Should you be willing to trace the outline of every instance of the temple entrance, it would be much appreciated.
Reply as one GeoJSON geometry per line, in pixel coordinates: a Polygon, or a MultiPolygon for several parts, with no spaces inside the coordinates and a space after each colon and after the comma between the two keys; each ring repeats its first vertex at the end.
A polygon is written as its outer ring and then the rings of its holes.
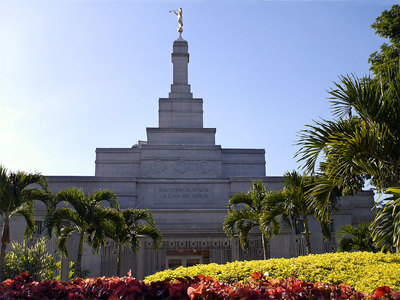
{"type": "Polygon", "coordinates": [[[202,264],[203,259],[202,256],[166,256],[166,261],[167,269],[174,269],[181,266],[186,267],[188,267],[193,266],[198,264],[202,264]]]}

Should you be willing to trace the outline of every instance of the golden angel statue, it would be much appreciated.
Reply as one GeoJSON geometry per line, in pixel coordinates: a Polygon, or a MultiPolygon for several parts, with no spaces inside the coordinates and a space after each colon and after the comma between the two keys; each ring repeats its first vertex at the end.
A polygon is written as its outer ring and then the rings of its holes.
{"type": "Polygon", "coordinates": [[[182,12],[182,8],[179,8],[179,10],[175,10],[169,11],[171,13],[172,12],[176,15],[177,15],[179,27],[177,31],[181,34],[183,31],[183,21],[182,12]]]}

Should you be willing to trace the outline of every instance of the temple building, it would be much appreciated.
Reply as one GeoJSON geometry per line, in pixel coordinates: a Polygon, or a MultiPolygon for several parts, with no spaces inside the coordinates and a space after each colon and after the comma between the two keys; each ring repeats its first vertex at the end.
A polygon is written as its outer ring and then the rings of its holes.
{"type": "MultiPolygon", "coordinates": [[[[222,225],[227,212],[227,202],[231,195],[249,190],[253,181],[262,180],[268,190],[281,189],[283,185],[283,177],[266,176],[265,150],[241,148],[227,149],[215,144],[216,128],[203,128],[203,99],[193,97],[188,80],[188,65],[189,61],[188,42],[180,36],[173,44],[172,60],[173,68],[173,81],[168,98],[159,98],[158,127],[147,127],[147,141],[141,141],[131,147],[125,148],[96,148],[95,176],[48,176],[50,189],[54,193],[73,186],[81,188],[86,192],[93,192],[99,189],[108,188],[116,193],[122,208],[134,207],[148,208],[153,212],[157,226],[163,234],[162,246],[154,252],[151,240],[143,239],[141,248],[135,253],[128,247],[123,250],[122,275],[131,269],[134,276],[139,279],[160,270],[203,263],[223,263],[236,260],[263,259],[263,254],[260,235],[256,233],[250,236],[250,249],[247,253],[241,250],[238,239],[230,239],[226,237],[222,225]]],[[[344,224],[356,225],[361,222],[371,220],[375,214],[371,211],[374,201],[372,191],[364,191],[355,196],[343,198],[340,202],[340,210],[334,215],[333,230],[344,224]]],[[[113,242],[109,241],[97,254],[92,254],[91,249],[85,246],[82,268],[90,271],[89,276],[115,275],[117,250],[113,242]]],[[[283,226],[280,234],[269,241],[269,257],[292,257],[304,254],[304,243],[300,228],[294,229],[283,226]]],[[[312,248],[314,253],[319,253],[337,250],[335,240],[323,241],[319,223],[310,218],[312,248]]],[[[68,247],[70,258],[76,257],[78,239],[72,237],[68,247]]],[[[37,224],[41,226],[46,211],[38,211],[37,224]]],[[[22,228],[16,233],[22,236],[22,228]]]]}

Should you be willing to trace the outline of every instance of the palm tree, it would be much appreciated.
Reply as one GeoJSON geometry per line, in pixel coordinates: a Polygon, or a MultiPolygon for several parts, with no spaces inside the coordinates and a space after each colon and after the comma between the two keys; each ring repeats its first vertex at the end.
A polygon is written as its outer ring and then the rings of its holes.
{"type": "Polygon", "coordinates": [[[140,239],[141,237],[146,236],[150,237],[153,241],[153,245],[154,249],[157,249],[161,242],[162,235],[155,226],[155,223],[151,212],[147,209],[138,209],[128,208],[120,211],[123,221],[122,225],[118,223],[114,223],[108,235],[112,239],[115,241],[118,247],[117,270],[117,276],[121,275],[121,269],[122,247],[126,245],[131,246],[132,250],[135,252],[141,244],[140,239]]]}
{"type": "Polygon", "coordinates": [[[119,207],[116,195],[112,192],[108,190],[99,190],[86,196],[82,190],[77,188],[70,188],[56,194],[51,212],[47,215],[46,224],[50,237],[54,228],[58,239],[57,246],[60,252],[67,255],[67,241],[70,235],[74,232],[78,233],[79,237],[78,252],[75,267],[75,275],[81,278],[82,272],[81,267],[82,259],[83,241],[89,245],[96,251],[105,244],[106,234],[113,223],[122,224],[121,216],[118,211],[119,207]],[[110,209],[102,205],[102,201],[109,202],[110,209]],[[56,207],[61,203],[66,205],[63,207],[56,207]],[[67,225],[62,221],[66,221],[70,224],[67,225]],[[68,208],[69,204],[72,208],[68,208]]]}
{"type": "Polygon", "coordinates": [[[322,120],[317,122],[313,125],[307,125],[307,129],[301,131],[298,144],[301,148],[296,154],[306,171],[312,174],[316,171],[318,158],[325,159],[323,172],[330,178],[337,180],[341,184],[353,179],[355,175],[363,176],[370,179],[380,192],[391,186],[398,186],[400,177],[400,72],[395,72],[389,77],[391,78],[383,90],[378,82],[368,77],[359,79],[354,76],[340,77],[340,83],[335,83],[335,89],[330,90],[332,111],[336,119],[332,121],[322,120]]]}
{"type": "Polygon", "coordinates": [[[329,239],[331,236],[332,213],[338,210],[337,203],[341,196],[351,193],[355,189],[355,185],[359,184],[360,179],[356,177],[352,183],[347,182],[348,187],[338,186],[337,182],[329,178],[325,174],[321,173],[310,177],[312,182],[310,185],[309,189],[306,193],[309,210],[310,209],[314,217],[319,221],[324,239],[329,239]]]}
{"type": "Polygon", "coordinates": [[[295,171],[284,173],[284,186],[283,190],[274,193],[280,193],[280,199],[276,198],[278,201],[274,202],[274,207],[271,211],[273,215],[280,215],[283,221],[287,223],[293,228],[299,223],[303,224],[306,250],[307,255],[311,253],[310,228],[309,230],[308,216],[314,216],[320,223],[323,235],[327,239],[330,235],[331,214],[335,209],[336,198],[337,194],[335,188],[330,185],[330,189],[324,187],[324,193],[320,193],[319,187],[323,184],[328,184],[325,178],[302,175],[295,171]]]}
{"type": "Polygon", "coordinates": [[[345,225],[340,227],[337,232],[338,250],[339,252],[344,251],[365,251],[376,252],[377,250],[373,241],[372,231],[371,228],[371,224],[363,222],[356,227],[349,225],[345,225]]]}
{"type": "Polygon", "coordinates": [[[383,250],[388,250],[392,252],[400,252],[400,188],[389,188],[386,192],[392,195],[388,198],[386,198],[382,201],[386,201],[385,205],[380,209],[373,223],[373,235],[374,235],[373,239],[376,245],[383,250]]]}
{"type": "Polygon", "coordinates": [[[310,207],[309,203],[309,199],[307,196],[307,192],[309,191],[311,182],[311,178],[306,176],[302,176],[295,171],[290,172],[286,172],[284,175],[284,188],[283,193],[284,197],[283,206],[283,213],[286,219],[296,220],[302,222],[304,226],[304,232],[306,251],[307,255],[311,253],[310,232],[308,222],[308,216],[314,215],[314,210],[310,207]]]}
{"type": "Polygon", "coordinates": [[[280,229],[279,222],[272,208],[276,209],[275,204],[281,201],[281,194],[267,193],[264,186],[261,181],[252,183],[252,189],[246,193],[235,194],[228,200],[228,214],[225,218],[223,226],[225,233],[230,237],[234,237],[236,233],[239,237],[241,245],[244,250],[248,250],[248,235],[254,228],[258,228],[261,232],[264,259],[268,259],[268,253],[267,249],[268,243],[267,239],[278,234],[280,229]]]}
{"type": "Polygon", "coordinates": [[[18,214],[23,216],[26,222],[26,226],[25,235],[30,235],[33,231],[35,226],[33,213],[34,207],[33,200],[39,200],[46,203],[49,198],[49,195],[47,191],[47,178],[37,173],[26,173],[21,171],[15,172],[10,172],[0,164],[0,214],[3,220],[3,229],[1,241],[0,264],[0,278],[4,280],[4,271],[6,248],[11,239],[10,234],[10,220],[14,215],[18,214]]]}
{"type": "MultiPolygon", "coordinates": [[[[364,181],[369,179],[380,193],[391,187],[399,187],[400,183],[400,70],[388,72],[387,81],[383,86],[371,77],[358,78],[351,76],[340,77],[340,83],[335,83],[335,88],[330,91],[333,115],[337,118],[333,121],[321,120],[312,125],[307,125],[307,129],[301,131],[298,143],[301,147],[296,154],[306,171],[312,174],[317,170],[317,162],[320,157],[324,160],[322,171],[338,186],[345,187],[351,185],[356,177],[356,181],[359,188],[364,181]]],[[[400,219],[395,219],[391,213],[396,212],[397,207],[388,207],[394,205],[395,201],[390,201],[385,204],[386,208],[380,210],[373,226],[379,226],[374,231],[374,240],[389,240],[387,235],[393,234],[392,242],[400,240],[400,230],[394,232],[390,226],[381,226],[384,222],[384,218],[389,218],[388,224],[392,222],[395,228],[400,228],[400,219]]],[[[392,244],[392,248],[399,252],[398,244],[392,244]]]]}

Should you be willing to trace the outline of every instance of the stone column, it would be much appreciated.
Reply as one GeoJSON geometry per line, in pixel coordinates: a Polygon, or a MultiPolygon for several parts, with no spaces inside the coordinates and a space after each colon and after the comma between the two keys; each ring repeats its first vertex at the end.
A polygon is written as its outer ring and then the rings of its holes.
{"type": "Polygon", "coordinates": [[[63,281],[68,281],[69,279],[69,262],[68,258],[63,258],[62,257],[61,262],[60,279],[63,281]]]}
{"type": "Polygon", "coordinates": [[[232,261],[236,261],[240,260],[240,243],[238,238],[236,237],[235,237],[231,240],[232,254],[232,261]]]}
{"type": "Polygon", "coordinates": [[[145,259],[145,244],[144,246],[145,241],[143,240],[142,239],[140,247],[137,249],[136,254],[136,279],[139,280],[143,280],[144,278],[145,259]]]}
{"type": "Polygon", "coordinates": [[[173,65],[173,85],[188,85],[188,68],[189,58],[188,47],[188,43],[182,39],[182,41],[176,40],[173,45],[173,52],[171,56],[172,61],[173,65]]]}
{"type": "Polygon", "coordinates": [[[188,42],[181,37],[179,39],[175,40],[173,44],[173,52],[171,55],[173,66],[173,83],[171,86],[171,90],[169,98],[182,99],[192,98],[192,94],[190,91],[190,86],[188,83],[188,67],[189,59],[188,46],[188,42]]]}

